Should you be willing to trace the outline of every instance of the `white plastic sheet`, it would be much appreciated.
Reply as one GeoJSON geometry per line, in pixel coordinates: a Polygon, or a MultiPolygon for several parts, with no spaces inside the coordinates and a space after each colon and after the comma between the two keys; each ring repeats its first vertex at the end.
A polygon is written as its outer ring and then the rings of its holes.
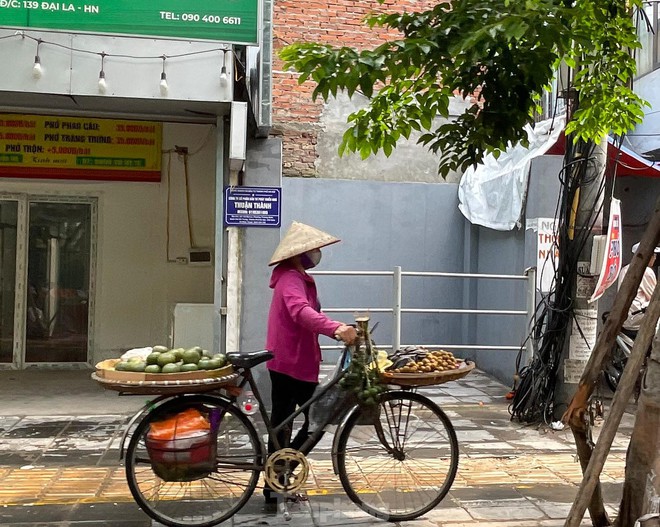
{"type": "Polygon", "coordinates": [[[531,162],[533,158],[543,155],[558,139],[565,125],[565,115],[537,123],[535,127],[527,126],[526,130],[529,140],[529,147],[515,146],[502,153],[497,160],[493,155],[486,155],[482,164],[468,168],[462,177],[458,187],[459,208],[465,217],[472,223],[503,231],[521,228],[522,212],[531,162]]]}

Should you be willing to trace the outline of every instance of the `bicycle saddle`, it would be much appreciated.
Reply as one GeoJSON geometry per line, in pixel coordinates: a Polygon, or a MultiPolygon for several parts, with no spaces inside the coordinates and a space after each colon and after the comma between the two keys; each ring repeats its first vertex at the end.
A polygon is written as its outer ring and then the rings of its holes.
{"type": "Polygon", "coordinates": [[[227,357],[230,363],[235,367],[248,369],[273,358],[273,354],[267,350],[263,350],[248,353],[232,352],[227,354],[227,357]]]}

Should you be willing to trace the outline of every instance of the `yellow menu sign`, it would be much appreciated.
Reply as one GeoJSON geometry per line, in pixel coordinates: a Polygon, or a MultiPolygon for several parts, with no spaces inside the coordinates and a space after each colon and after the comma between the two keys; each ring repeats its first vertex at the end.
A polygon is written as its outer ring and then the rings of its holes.
{"type": "Polygon", "coordinates": [[[12,114],[0,114],[0,176],[11,177],[23,177],[141,181],[160,181],[162,125],[156,122],[12,114]]]}

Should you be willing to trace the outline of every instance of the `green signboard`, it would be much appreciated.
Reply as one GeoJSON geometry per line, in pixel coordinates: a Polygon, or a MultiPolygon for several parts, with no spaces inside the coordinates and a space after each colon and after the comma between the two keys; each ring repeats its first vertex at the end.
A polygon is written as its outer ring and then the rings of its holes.
{"type": "Polygon", "coordinates": [[[0,26],[111,34],[120,34],[187,39],[199,39],[246,44],[258,44],[258,12],[259,0],[75,0],[60,2],[50,2],[38,0],[0,0],[0,26]]]}

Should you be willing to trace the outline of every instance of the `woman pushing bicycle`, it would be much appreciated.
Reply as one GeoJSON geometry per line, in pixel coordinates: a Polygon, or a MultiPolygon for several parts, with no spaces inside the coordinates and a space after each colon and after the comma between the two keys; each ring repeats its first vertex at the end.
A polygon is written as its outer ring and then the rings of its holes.
{"type": "MultiPolygon", "coordinates": [[[[318,338],[320,334],[343,341],[347,345],[353,344],[358,335],[354,327],[332,319],[321,312],[315,281],[306,271],[318,265],[321,259],[321,248],[339,242],[338,238],[308,225],[294,221],[276,249],[269,263],[276,266],[272,273],[270,283],[273,293],[268,319],[266,347],[274,356],[267,364],[271,381],[271,398],[272,402],[271,423],[274,428],[284,421],[293,411],[311,398],[318,384],[321,358],[321,352],[318,338]]],[[[303,425],[289,445],[296,450],[308,438],[309,412],[305,412],[303,425]]],[[[277,495],[266,485],[263,493],[267,503],[276,503],[277,495]]],[[[277,435],[278,444],[283,445],[291,431],[286,428],[277,435]]],[[[269,454],[275,450],[274,441],[270,437],[268,447],[269,454]]]]}

